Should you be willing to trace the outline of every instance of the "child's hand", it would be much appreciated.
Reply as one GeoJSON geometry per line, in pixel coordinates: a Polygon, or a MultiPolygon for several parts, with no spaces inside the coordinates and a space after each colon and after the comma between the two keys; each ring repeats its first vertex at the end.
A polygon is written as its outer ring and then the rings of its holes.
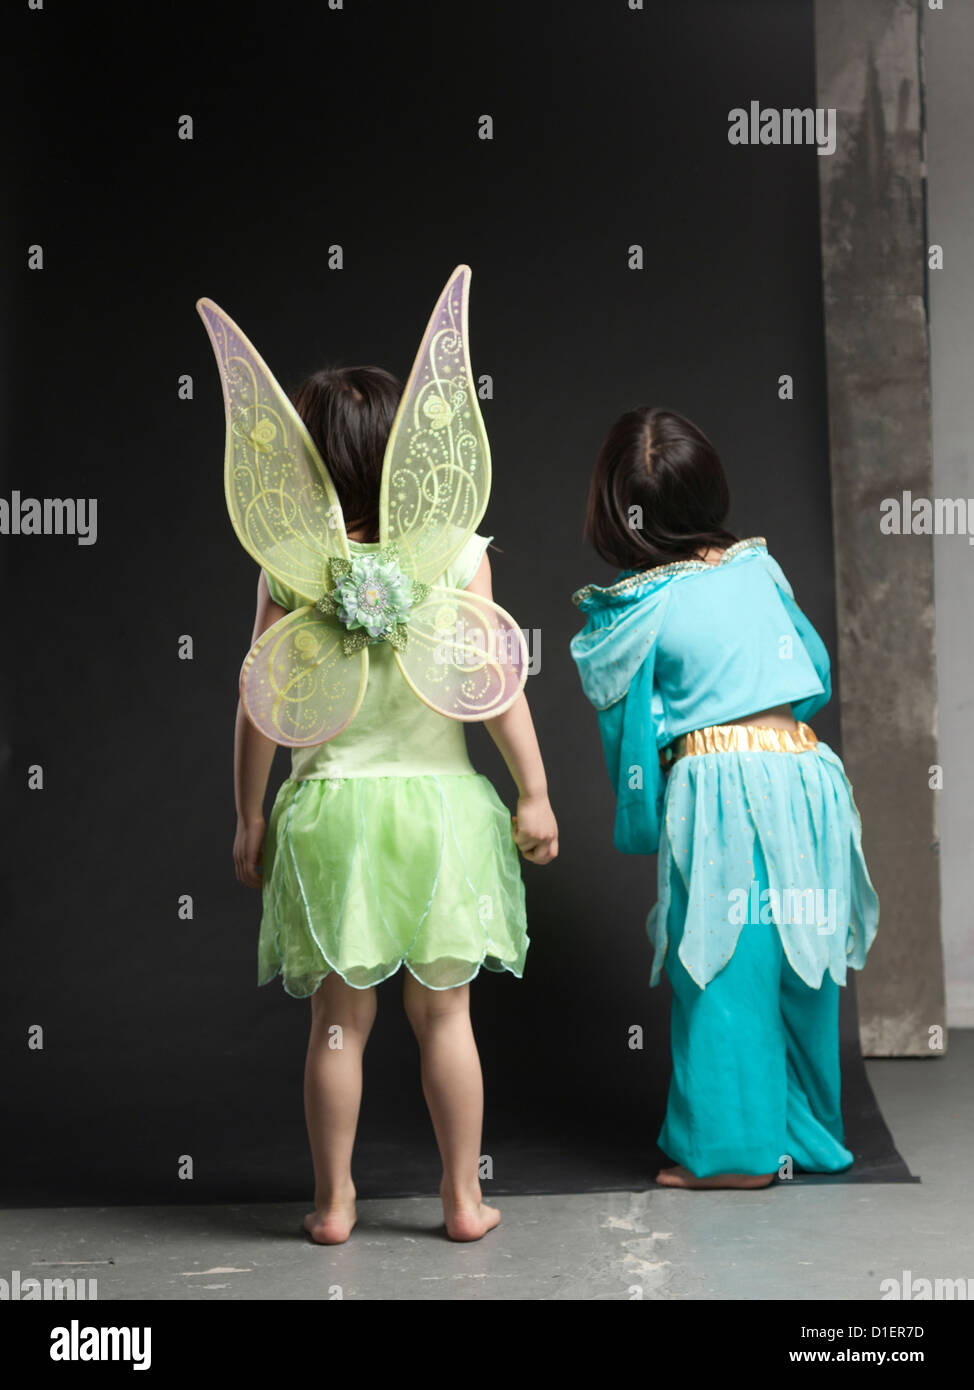
{"type": "Polygon", "coordinates": [[[517,806],[517,814],[512,817],[514,841],[524,858],[532,862],[543,865],[558,857],[558,827],[547,795],[520,796],[517,806]]]}
{"type": "Polygon", "coordinates": [[[248,887],[261,888],[263,880],[257,869],[263,862],[263,847],[265,835],[265,823],[262,817],[250,822],[238,820],[233,849],[233,857],[237,879],[248,887]]]}

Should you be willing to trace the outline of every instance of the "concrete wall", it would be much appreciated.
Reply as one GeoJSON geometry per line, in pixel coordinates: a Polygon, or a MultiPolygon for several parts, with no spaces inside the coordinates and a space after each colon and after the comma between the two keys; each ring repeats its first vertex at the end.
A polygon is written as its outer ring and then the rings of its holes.
{"type": "Polygon", "coordinates": [[[836,152],[819,160],[820,205],[843,754],[863,820],[865,853],[880,899],[879,934],[857,988],[862,1045],[866,1055],[930,1055],[941,1047],[945,1020],[937,842],[938,792],[931,790],[929,768],[938,762],[931,537],[880,532],[882,501],[908,492],[929,499],[933,489],[925,270],[922,89],[919,38],[921,0],[815,0],[817,104],[837,110],[836,152]]]}
{"type": "MultiPolygon", "coordinates": [[[[937,497],[970,498],[969,527],[974,525],[974,250],[974,5],[968,0],[945,0],[944,10],[923,9],[922,34],[924,51],[928,186],[927,241],[943,246],[944,268],[929,271],[934,493],[937,497]]],[[[939,692],[939,740],[944,785],[940,794],[942,912],[949,1024],[974,1027],[974,709],[974,549],[965,536],[934,537],[937,668],[939,692]]]]}

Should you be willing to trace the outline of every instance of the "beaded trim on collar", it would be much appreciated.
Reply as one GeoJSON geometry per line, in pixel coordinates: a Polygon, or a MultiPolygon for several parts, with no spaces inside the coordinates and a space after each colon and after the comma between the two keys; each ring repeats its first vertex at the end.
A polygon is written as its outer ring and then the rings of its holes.
{"type": "Polygon", "coordinates": [[[751,537],[736,542],[727,548],[717,562],[694,560],[678,561],[638,572],[610,586],[587,585],[573,594],[572,599],[576,605],[594,592],[612,596],[622,595],[651,579],[683,573],[698,572],[717,569],[729,560],[746,549],[758,547],[766,548],[765,537],[751,537]]]}

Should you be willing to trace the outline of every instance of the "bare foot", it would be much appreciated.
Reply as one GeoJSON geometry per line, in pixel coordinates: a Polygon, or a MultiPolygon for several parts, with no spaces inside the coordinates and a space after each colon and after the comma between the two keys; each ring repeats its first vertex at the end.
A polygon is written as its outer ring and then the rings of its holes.
{"type": "Polygon", "coordinates": [[[316,1208],[304,1217],[303,1225],[313,1242],[325,1245],[343,1244],[349,1237],[357,1219],[355,1201],[355,1193],[353,1192],[343,1197],[334,1197],[329,1201],[323,1201],[319,1204],[316,1195],[316,1208]]]}
{"type": "Polygon", "coordinates": [[[474,1241],[480,1239],[490,1230],[497,1226],[501,1219],[501,1211],[482,1202],[479,1191],[472,1196],[460,1196],[448,1193],[441,1184],[440,1189],[446,1227],[449,1238],[455,1241],[474,1241]]]}
{"type": "Polygon", "coordinates": [[[725,1173],[703,1178],[697,1176],[681,1165],[677,1165],[660,1171],[656,1179],[658,1185],[696,1190],[719,1189],[754,1189],[766,1187],[773,1181],[775,1174],[753,1175],[749,1174],[725,1173]]]}

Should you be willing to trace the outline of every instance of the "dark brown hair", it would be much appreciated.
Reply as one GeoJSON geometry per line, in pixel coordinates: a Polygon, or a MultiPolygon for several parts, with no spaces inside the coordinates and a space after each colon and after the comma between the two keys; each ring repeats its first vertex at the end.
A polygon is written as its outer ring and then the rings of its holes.
{"type": "Polygon", "coordinates": [[[324,368],[305,379],[292,394],[291,400],[324,460],[336,489],[347,531],[363,530],[370,541],[379,539],[379,504],[383,457],[402,389],[398,379],[380,367],[324,368]]]}
{"type": "Polygon", "coordinates": [[[584,534],[603,558],[623,569],[643,570],[676,560],[690,559],[710,547],[723,549],[738,539],[723,526],[730,506],[729,488],[719,456],[706,436],[693,423],[676,413],[658,408],[640,407],[623,414],[610,429],[597,458],[590,488],[584,534]]]}

